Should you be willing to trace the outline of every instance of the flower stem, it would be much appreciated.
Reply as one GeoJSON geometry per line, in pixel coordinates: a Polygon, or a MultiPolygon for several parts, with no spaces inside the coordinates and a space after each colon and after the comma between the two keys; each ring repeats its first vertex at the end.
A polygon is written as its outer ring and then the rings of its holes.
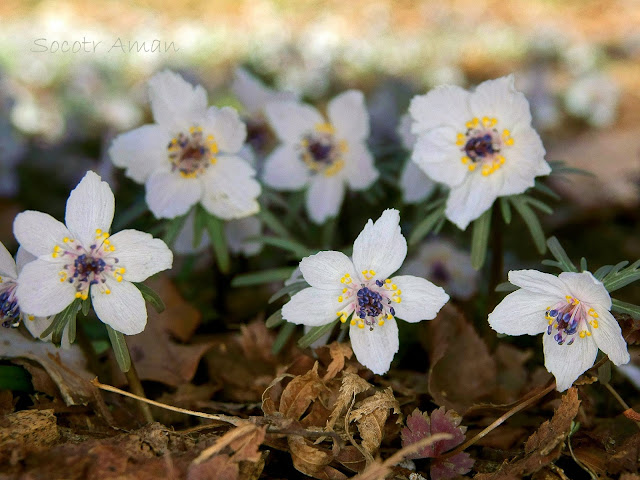
{"type": "MultiPolygon", "coordinates": [[[[132,359],[130,369],[125,374],[131,391],[138,396],[146,399],[146,396],[133,361],[132,359]]],[[[151,411],[147,403],[138,403],[141,414],[147,423],[153,423],[154,421],[151,411]]],[[[125,344],[130,355],[130,350],[125,340],[125,344]]]]}
{"type": "Polygon", "coordinates": [[[503,261],[504,253],[502,229],[503,231],[503,219],[499,208],[494,205],[492,213],[493,217],[492,221],[491,236],[491,258],[490,275],[488,299],[488,308],[490,313],[497,304],[497,293],[495,290],[501,281],[503,272],[503,261]]]}
{"type": "MultiPolygon", "coordinates": [[[[617,392],[608,382],[606,383],[602,383],[602,384],[612,395],[624,409],[626,411],[630,410],[631,408],[617,392]]],[[[640,429],[640,422],[637,421],[635,422],[639,429],[640,429]]]]}

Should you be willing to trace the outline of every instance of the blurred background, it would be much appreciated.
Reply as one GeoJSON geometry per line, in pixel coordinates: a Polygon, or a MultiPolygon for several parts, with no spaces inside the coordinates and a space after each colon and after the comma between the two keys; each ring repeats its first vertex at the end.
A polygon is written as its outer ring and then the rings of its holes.
{"type": "Polygon", "coordinates": [[[399,144],[396,127],[412,96],[444,82],[470,87],[484,80],[515,72],[517,87],[526,93],[550,160],[561,160],[594,173],[594,177],[574,176],[553,186],[570,201],[545,221],[548,232],[569,238],[568,253],[587,256],[609,251],[603,263],[640,257],[638,219],[640,172],[640,22],[640,3],[636,0],[462,0],[454,1],[368,0],[337,1],[293,0],[81,1],[42,1],[2,0],[0,8],[0,240],[14,248],[10,225],[16,212],[29,207],[61,216],[68,192],[90,167],[114,184],[128,181],[112,168],[105,153],[114,135],[151,121],[145,83],[155,71],[165,68],[177,70],[192,82],[205,85],[211,104],[241,106],[229,90],[234,70],[242,65],[272,87],[298,92],[306,101],[319,104],[347,87],[364,90],[372,116],[372,145],[399,144]]]}

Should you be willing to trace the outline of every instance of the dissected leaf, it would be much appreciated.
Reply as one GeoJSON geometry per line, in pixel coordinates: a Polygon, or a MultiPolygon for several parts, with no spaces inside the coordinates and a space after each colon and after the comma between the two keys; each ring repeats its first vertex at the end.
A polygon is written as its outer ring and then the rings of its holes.
{"type": "Polygon", "coordinates": [[[323,377],[323,381],[326,382],[336,377],[337,374],[342,371],[345,365],[345,359],[351,359],[353,355],[353,351],[348,343],[334,342],[329,345],[321,348],[328,348],[331,359],[331,361],[327,368],[327,372],[323,377]]]}
{"type": "Polygon", "coordinates": [[[362,447],[371,454],[375,453],[379,448],[384,436],[384,427],[388,418],[391,413],[400,414],[400,406],[390,387],[384,390],[376,392],[373,396],[368,397],[358,404],[354,410],[349,414],[349,423],[355,422],[359,431],[362,441],[362,447]]]}
{"type": "Polygon", "coordinates": [[[347,480],[346,476],[337,470],[329,466],[333,459],[333,454],[328,450],[320,447],[299,436],[288,436],[288,443],[294,467],[299,471],[312,477],[325,480],[347,480]]]}
{"type": "Polygon", "coordinates": [[[282,393],[280,398],[279,411],[283,416],[299,420],[304,413],[322,390],[326,388],[323,383],[318,374],[318,363],[316,362],[311,370],[305,374],[294,378],[287,386],[282,393]]]}
{"type": "Polygon", "coordinates": [[[356,395],[374,387],[372,385],[355,373],[349,372],[345,372],[342,378],[342,382],[340,387],[338,399],[327,423],[327,428],[332,430],[340,416],[344,414],[347,409],[354,401],[356,395]]]}

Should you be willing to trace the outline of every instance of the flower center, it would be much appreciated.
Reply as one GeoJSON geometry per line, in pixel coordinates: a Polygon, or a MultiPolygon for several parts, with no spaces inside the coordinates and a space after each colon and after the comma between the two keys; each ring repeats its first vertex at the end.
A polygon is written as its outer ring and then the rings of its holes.
{"type": "Polygon", "coordinates": [[[385,320],[391,320],[395,315],[395,310],[391,304],[401,302],[401,290],[389,279],[381,280],[375,278],[376,273],[372,270],[363,270],[362,275],[364,280],[359,283],[355,283],[348,272],[341,278],[341,282],[344,286],[342,293],[338,298],[339,303],[344,304],[344,309],[336,313],[343,324],[351,317],[350,324],[363,329],[366,325],[371,331],[377,326],[381,327],[385,324],[385,320]]]}
{"type": "Polygon", "coordinates": [[[21,313],[15,293],[17,285],[12,279],[4,280],[0,277],[0,318],[2,321],[2,326],[7,328],[12,327],[16,327],[19,325],[21,318],[21,313]]]}
{"type": "Polygon", "coordinates": [[[262,155],[266,153],[273,139],[273,134],[269,127],[268,123],[263,118],[247,117],[245,121],[247,132],[246,142],[250,144],[254,151],[262,155]]]}
{"type": "Polygon", "coordinates": [[[480,164],[483,177],[490,175],[499,169],[505,163],[505,158],[501,153],[505,146],[511,146],[515,143],[508,129],[504,129],[501,135],[495,127],[499,121],[495,118],[483,117],[482,120],[475,118],[466,123],[466,133],[457,133],[457,138],[456,145],[460,146],[461,150],[464,154],[461,159],[462,163],[466,165],[470,171],[474,171],[480,164]]]}
{"type": "Polygon", "coordinates": [[[300,154],[302,159],[310,170],[320,173],[326,176],[332,176],[339,172],[344,166],[343,154],[348,150],[348,146],[345,140],[339,141],[335,138],[335,130],[331,124],[326,123],[316,125],[315,130],[304,136],[300,144],[300,154]]]}
{"type": "Polygon", "coordinates": [[[598,328],[598,315],[593,308],[588,308],[577,299],[571,296],[566,296],[566,302],[560,302],[552,307],[547,307],[545,317],[548,321],[547,335],[551,335],[555,330],[554,339],[559,345],[567,344],[572,345],[578,335],[581,339],[592,335],[589,326],[596,329],[598,328]]]}
{"type": "Polygon", "coordinates": [[[59,273],[61,282],[67,281],[76,287],[76,298],[87,300],[89,289],[93,285],[97,285],[101,293],[110,294],[110,290],[106,285],[107,275],[112,275],[118,283],[122,281],[125,268],[117,266],[119,260],[114,256],[115,248],[108,239],[109,234],[99,229],[96,232],[96,242],[90,245],[87,250],[78,240],[65,237],[60,244],[54,246],[52,257],[69,259],[59,273]]]}
{"type": "Polygon", "coordinates": [[[451,280],[451,276],[448,270],[443,262],[439,261],[436,261],[432,264],[430,277],[435,283],[440,284],[445,284],[451,280]]]}
{"type": "Polygon", "coordinates": [[[215,156],[218,152],[218,147],[214,139],[213,135],[208,135],[205,139],[201,127],[190,127],[188,135],[181,132],[168,143],[168,156],[172,166],[172,171],[178,171],[183,178],[195,178],[202,174],[210,165],[216,162],[215,156]]]}

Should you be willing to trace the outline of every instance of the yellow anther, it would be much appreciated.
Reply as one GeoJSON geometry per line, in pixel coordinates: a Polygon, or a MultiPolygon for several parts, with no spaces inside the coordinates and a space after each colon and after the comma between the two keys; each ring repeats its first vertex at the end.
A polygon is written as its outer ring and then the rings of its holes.
{"type": "Polygon", "coordinates": [[[206,139],[208,142],[212,142],[214,140],[214,136],[212,135],[208,135],[206,138],[206,139]]]}
{"type": "Polygon", "coordinates": [[[359,329],[363,329],[364,327],[364,323],[358,323],[358,327],[359,329]]]}
{"type": "Polygon", "coordinates": [[[109,246],[109,251],[115,251],[115,247],[112,245],[109,246]]]}
{"type": "Polygon", "coordinates": [[[587,330],[586,333],[587,336],[591,336],[592,335],[590,331],[587,330]]]}
{"type": "Polygon", "coordinates": [[[340,282],[344,284],[345,282],[345,277],[342,277],[340,280],[340,282]]]}
{"type": "Polygon", "coordinates": [[[100,229],[96,229],[96,235],[98,235],[98,236],[102,234],[102,230],[100,229]]]}
{"type": "Polygon", "coordinates": [[[344,289],[343,287],[342,293],[347,293],[348,289],[345,287],[344,289]]]}
{"type": "Polygon", "coordinates": [[[564,298],[566,298],[567,303],[572,303],[573,299],[574,298],[568,295],[564,298]]]}
{"type": "Polygon", "coordinates": [[[341,140],[338,145],[341,152],[345,153],[349,150],[349,146],[346,140],[341,140]]]}
{"type": "Polygon", "coordinates": [[[107,294],[111,294],[111,290],[110,289],[106,289],[104,293],[107,294]]]}
{"type": "Polygon", "coordinates": [[[490,126],[491,122],[490,118],[485,116],[485,117],[482,118],[482,122],[483,126],[490,126]]]}
{"type": "Polygon", "coordinates": [[[349,273],[345,273],[345,275],[344,275],[347,279],[348,277],[349,279],[350,275],[349,273]]]}
{"type": "Polygon", "coordinates": [[[385,321],[381,319],[381,320],[378,321],[378,325],[381,326],[383,326],[385,323],[385,321]]]}
{"type": "Polygon", "coordinates": [[[368,271],[367,270],[363,270],[362,273],[364,275],[366,275],[368,271]]]}
{"type": "Polygon", "coordinates": [[[393,297],[393,300],[397,303],[401,303],[401,297],[393,297]]]}
{"type": "Polygon", "coordinates": [[[507,139],[506,139],[504,143],[508,146],[512,146],[514,143],[514,139],[510,137],[507,139]]]}
{"type": "Polygon", "coordinates": [[[64,237],[63,239],[63,243],[67,243],[71,240],[67,237],[64,237]]]}
{"type": "Polygon", "coordinates": [[[377,275],[375,274],[377,273],[373,270],[369,270],[369,274],[373,276],[377,275]]]}
{"type": "Polygon", "coordinates": [[[491,174],[492,172],[493,171],[489,168],[485,168],[487,167],[483,168],[481,173],[482,173],[483,176],[487,176],[491,174]]]}
{"type": "Polygon", "coordinates": [[[79,292],[76,292],[75,297],[76,298],[81,298],[82,296],[83,295],[79,292]]]}
{"type": "Polygon", "coordinates": [[[392,284],[391,287],[392,290],[396,290],[397,289],[397,285],[396,284],[392,284]]]}
{"type": "Polygon", "coordinates": [[[597,329],[599,326],[599,324],[597,320],[593,320],[591,323],[592,327],[597,329]]]}
{"type": "Polygon", "coordinates": [[[53,254],[52,252],[52,257],[55,258],[59,257],[58,256],[58,254],[54,252],[53,254]]]}
{"type": "Polygon", "coordinates": [[[325,123],[327,122],[323,123],[317,123],[315,127],[317,131],[323,133],[332,134],[336,131],[331,123],[325,123]]]}
{"type": "Polygon", "coordinates": [[[344,299],[343,296],[339,296],[338,299],[339,302],[343,302],[344,299]]]}
{"type": "Polygon", "coordinates": [[[118,269],[118,271],[120,274],[124,274],[126,271],[127,270],[123,267],[122,267],[118,269]]]}
{"type": "Polygon", "coordinates": [[[500,155],[500,156],[496,157],[498,158],[499,165],[500,163],[501,165],[505,163],[505,157],[500,155]]]}
{"type": "Polygon", "coordinates": [[[461,158],[461,162],[466,165],[467,164],[472,160],[467,156],[464,156],[461,158]]]}
{"type": "Polygon", "coordinates": [[[356,326],[356,320],[354,319],[352,319],[350,323],[350,325],[354,326],[355,324],[356,326]]]}
{"type": "Polygon", "coordinates": [[[107,245],[109,245],[111,243],[110,240],[106,239],[105,241],[104,239],[104,244],[107,245]]]}
{"type": "Polygon", "coordinates": [[[389,313],[388,312],[386,316],[388,321],[389,320],[390,320],[394,317],[389,313]]]}
{"type": "Polygon", "coordinates": [[[509,137],[511,134],[510,130],[506,129],[504,129],[502,133],[503,137],[509,137]]]}
{"type": "Polygon", "coordinates": [[[476,164],[474,163],[468,165],[468,170],[470,171],[474,171],[476,168],[476,164]]]}
{"type": "Polygon", "coordinates": [[[386,283],[388,284],[392,282],[391,281],[390,279],[386,279],[385,282],[386,283]]]}
{"type": "Polygon", "coordinates": [[[121,282],[123,279],[123,277],[119,275],[118,275],[114,278],[116,278],[117,282],[121,282]]]}
{"type": "Polygon", "coordinates": [[[549,320],[548,325],[552,325],[554,321],[552,318],[550,319],[549,320]]]}
{"type": "Polygon", "coordinates": [[[346,323],[347,317],[344,315],[340,317],[341,324],[342,323],[346,323]]]}
{"type": "Polygon", "coordinates": [[[34,315],[28,315],[28,320],[33,321],[35,319],[34,315]]]}
{"type": "Polygon", "coordinates": [[[399,289],[394,293],[397,295],[401,295],[402,291],[399,289]]]}
{"type": "Polygon", "coordinates": [[[585,338],[586,334],[584,330],[579,333],[580,338],[585,338]]]}
{"type": "Polygon", "coordinates": [[[54,251],[55,252],[59,252],[61,249],[61,247],[57,245],[56,246],[55,245],[53,249],[54,251]]]}
{"type": "Polygon", "coordinates": [[[196,128],[193,126],[189,128],[189,132],[191,133],[195,132],[196,128]]]}

